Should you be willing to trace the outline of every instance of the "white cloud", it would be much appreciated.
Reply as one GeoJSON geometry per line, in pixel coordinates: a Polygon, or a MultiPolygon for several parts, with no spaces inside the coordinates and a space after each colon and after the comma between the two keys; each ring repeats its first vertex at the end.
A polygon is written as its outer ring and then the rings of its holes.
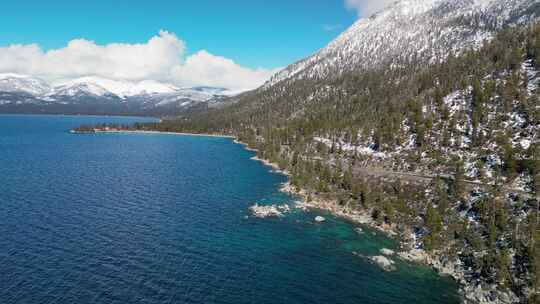
{"type": "Polygon", "coordinates": [[[348,9],[357,11],[358,15],[361,17],[368,17],[384,8],[397,0],[345,0],[345,4],[348,9]]]}
{"type": "Polygon", "coordinates": [[[198,52],[187,58],[184,64],[178,65],[173,68],[171,74],[172,79],[179,81],[188,85],[195,85],[203,83],[210,86],[219,86],[237,89],[247,88],[257,86],[263,84],[271,76],[279,70],[277,69],[273,70],[261,69],[251,69],[240,66],[233,61],[223,57],[213,55],[204,50],[198,52]]]}
{"type": "Polygon", "coordinates": [[[112,43],[105,45],[98,45],[92,41],[81,39],[72,40],[63,48],[45,51],[38,44],[14,45],[0,48],[0,73],[9,72],[38,76],[50,81],[88,76],[96,76],[120,80],[140,81],[149,79],[174,83],[179,86],[200,85],[218,86],[238,90],[254,88],[264,83],[276,71],[265,69],[252,69],[240,66],[229,59],[213,55],[204,50],[187,57],[185,43],[172,33],[165,31],[160,31],[158,35],[151,38],[148,42],[139,44],[112,43]]]}

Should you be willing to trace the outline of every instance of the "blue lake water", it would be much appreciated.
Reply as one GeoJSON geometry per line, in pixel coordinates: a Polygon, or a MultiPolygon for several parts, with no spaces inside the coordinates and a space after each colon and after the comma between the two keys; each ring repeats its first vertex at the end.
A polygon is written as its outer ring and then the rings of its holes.
{"type": "Polygon", "coordinates": [[[456,286],[451,280],[439,277],[427,268],[398,262],[398,272],[386,272],[351,253],[376,254],[382,247],[394,247],[396,242],[369,231],[359,236],[352,224],[325,214],[329,221],[318,225],[313,223],[316,212],[294,211],[281,219],[258,219],[249,217],[248,207],[255,203],[292,203],[294,198],[278,192],[279,185],[287,178],[250,159],[254,155],[228,139],[166,135],[120,134],[76,135],[66,132],[71,128],[83,124],[103,122],[131,123],[145,120],[140,118],[0,115],[0,303],[234,303],[457,303],[456,286]]]}

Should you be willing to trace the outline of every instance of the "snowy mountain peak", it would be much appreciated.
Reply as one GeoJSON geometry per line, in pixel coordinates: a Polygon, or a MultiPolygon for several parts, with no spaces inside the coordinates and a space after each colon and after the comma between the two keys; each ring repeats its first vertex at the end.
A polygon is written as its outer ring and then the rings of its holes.
{"type": "Polygon", "coordinates": [[[356,70],[369,69],[385,66],[398,67],[410,63],[430,63],[443,61],[451,54],[458,54],[464,50],[481,46],[484,41],[491,38],[496,31],[506,26],[528,22],[540,16],[540,0],[402,0],[395,2],[369,18],[360,19],[326,47],[315,54],[286,68],[274,76],[264,87],[268,87],[287,79],[322,79],[356,70]]]}
{"type": "Polygon", "coordinates": [[[412,17],[418,15],[422,14],[432,9],[437,3],[443,0],[403,0],[401,1],[397,1],[390,5],[387,10],[382,10],[381,14],[387,13],[388,14],[392,14],[412,17]]]}
{"type": "Polygon", "coordinates": [[[96,95],[103,95],[108,93],[113,94],[121,98],[125,98],[140,95],[153,94],[172,93],[179,89],[174,86],[151,80],[147,80],[138,82],[121,81],[97,77],[84,77],[57,83],[57,87],[63,88],[68,87],[78,88],[83,84],[86,85],[86,88],[93,89],[92,93],[96,95]]]}
{"type": "Polygon", "coordinates": [[[40,95],[48,92],[52,89],[49,84],[43,80],[30,76],[11,73],[0,74],[0,91],[7,92],[27,93],[33,95],[40,95]]]}
{"type": "Polygon", "coordinates": [[[100,86],[93,83],[77,83],[62,85],[55,87],[53,91],[48,95],[69,96],[88,95],[99,96],[104,96],[110,94],[110,91],[100,86]]]}
{"type": "Polygon", "coordinates": [[[155,94],[172,93],[178,91],[178,88],[172,85],[168,84],[164,84],[156,81],[150,80],[146,80],[134,84],[131,88],[127,93],[128,95],[155,94]]]}

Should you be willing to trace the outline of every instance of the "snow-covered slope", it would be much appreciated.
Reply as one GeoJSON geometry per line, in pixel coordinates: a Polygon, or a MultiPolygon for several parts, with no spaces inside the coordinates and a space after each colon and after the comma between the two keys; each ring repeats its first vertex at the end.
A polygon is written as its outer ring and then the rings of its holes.
{"type": "Polygon", "coordinates": [[[65,90],[67,87],[75,91],[80,89],[84,91],[85,90],[92,94],[97,95],[113,94],[121,98],[125,98],[133,96],[148,94],[153,94],[172,93],[179,89],[175,87],[176,86],[161,83],[156,81],[148,80],[137,82],[120,81],[97,77],[85,77],[61,82],[58,82],[55,90],[65,90]]]}
{"type": "Polygon", "coordinates": [[[194,89],[187,88],[185,89],[180,89],[173,93],[166,94],[162,94],[161,97],[165,97],[157,104],[160,105],[164,105],[180,101],[181,103],[188,102],[203,102],[208,100],[212,98],[216,95],[212,94],[214,93],[201,91],[194,89]]]}
{"type": "Polygon", "coordinates": [[[441,61],[451,54],[457,54],[466,49],[479,47],[484,40],[491,38],[494,32],[504,26],[528,22],[540,15],[540,0],[399,0],[380,12],[369,18],[361,19],[322,50],[310,57],[290,66],[274,76],[264,87],[268,87],[285,79],[325,78],[352,70],[376,68],[380,66],[398,66],[408,63],[441,61]]]}
{"type": "Polygon", "coordinates": [[[54,97],[67,96],[73,97],[83,95],[104,96],[111,93],[108,90],[96,84],[92,83],[74,83],[72,84],[67,84],[58,86],[49,92],[48,96],[54,99],[54,97]]]}
{"type": "Polygon", "coordinates": [[[51,86],[46,82],[38,78],[29,76],[9,73],[10,74],[0,74],[0,92],[27,93],[31,95],[38,95],[45,94],[51,90],[51,86]]]}

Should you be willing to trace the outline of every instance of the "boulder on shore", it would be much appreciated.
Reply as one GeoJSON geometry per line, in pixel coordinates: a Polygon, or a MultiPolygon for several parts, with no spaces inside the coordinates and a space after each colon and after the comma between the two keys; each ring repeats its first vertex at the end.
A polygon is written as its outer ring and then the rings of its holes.
{"type": "Polygon", "coordinates": [[[383,270],[388,271],[396,271],[395,262],[388,258],[384,256],[374,256],[369,258],[371,259],[370,260],[382,268],[383,270]]]}
{"type": "Polygon", "coordinates": [[[428,256],[427,254],[424,250],[418,249],[412,249],[412,250],[401,252],[398,255],[403,259],[410,262],[414,262],[419,263],[424,262],[428,260],[428,256]]]}
{"type": "Polygon", "coordinates": [[[384,248],[380,250],[381,254],[385,256],[392,256],[396,253],[393,250],[385,248],[384,248]]]}

